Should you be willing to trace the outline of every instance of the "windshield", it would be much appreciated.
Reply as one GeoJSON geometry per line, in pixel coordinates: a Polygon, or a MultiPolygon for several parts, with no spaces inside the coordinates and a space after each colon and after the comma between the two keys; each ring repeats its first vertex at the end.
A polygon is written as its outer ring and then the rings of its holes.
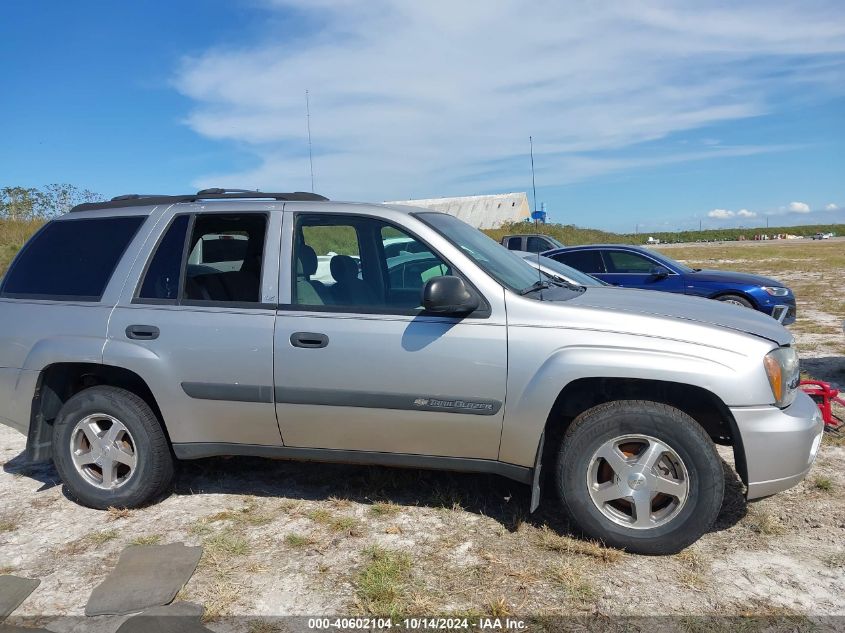
{"type": "Polygon", "coordinates": [[[562,263],[548,257],[542,256],[539,257],[535,254],[524,254],[523,259],[533,266],[539,260],[539,265],[556,273],[566,279],[583,286],[594,286],[607,285],[606,283],[588,274],[562,263]]]}
{"type": "Polygon", "coordinates": [[[522,258],[503,247],[480,231],[450,215],[432,212],[414,214],[437,231],[471,258],[486,272],[504,286],[519,293],[535,285],[538,280],[538,271],[525,262],[522,258]]]}

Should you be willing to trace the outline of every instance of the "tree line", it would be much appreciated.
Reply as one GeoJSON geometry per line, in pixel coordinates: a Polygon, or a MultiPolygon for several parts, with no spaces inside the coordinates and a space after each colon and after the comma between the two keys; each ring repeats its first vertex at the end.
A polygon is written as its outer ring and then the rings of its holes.
{"type": "Polygon", "coordinates": [[[74,206],[81,203],[101,201],[105,199],[101,194],[69,184],[52,184],[39,188],[31,188],[16,186],[8,186],[0,188],[0,219],[19,221],[45,220],[67,212],[74,206]]]}

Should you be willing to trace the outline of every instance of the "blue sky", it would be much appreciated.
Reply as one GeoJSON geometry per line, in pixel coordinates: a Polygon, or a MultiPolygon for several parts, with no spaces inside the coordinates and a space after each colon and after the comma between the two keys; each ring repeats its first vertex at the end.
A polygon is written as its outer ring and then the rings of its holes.
{"type": "Polygon", "coordinates": [[[0,185],[38,186],[67,181],[109,196],[130,192],[180,193],[204,186],[257,187],[266,190],[309,189],[304,90],[310,90],[316,190],[336,199],[385,200],[530,190],[528,135],[534,135],[538,202],[545,202],[553,221],[624,231],[748,225],[845,221],[845,7],[841,2],[680,3],[498,2],[303,0],[53,3],[15,0],[4,3],[0,31],[0,58],[4,80],[0,108],[4,143],[0,144],[0,185]]]}

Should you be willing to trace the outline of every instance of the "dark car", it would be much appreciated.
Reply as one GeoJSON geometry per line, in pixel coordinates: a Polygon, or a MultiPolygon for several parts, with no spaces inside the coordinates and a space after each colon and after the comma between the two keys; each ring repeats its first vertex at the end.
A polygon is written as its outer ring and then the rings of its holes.
{"type": "Polygon", "coordinates": [[[523,251],[533,253],[539,253],[553,249],[563,248],[565,245],[549,235],[537,234],[521,234],[517,235],[505,235],[501,240],[501,244],[509,250],[516,251],[523,251]]]}
{"type": "Polygon", "coordinates": [[[757,275],[728,271],[694,269],[652,250],[626,245],[591,245],[555,249],[542,254],[614,285],[700,296],[755,309],[773,317],[785,324],[794,323],[796,316],[796,305],[794,293],[781,283],[773,279],[757,275]]]}

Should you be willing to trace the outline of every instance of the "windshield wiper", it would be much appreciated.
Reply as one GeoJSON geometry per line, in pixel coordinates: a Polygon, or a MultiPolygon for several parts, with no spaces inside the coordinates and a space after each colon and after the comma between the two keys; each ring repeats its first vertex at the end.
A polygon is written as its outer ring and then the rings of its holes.
{"type": "Polygon", "coordinates": [[[551,287],[550,283],[546,281],[539,280],[527,288],[525,288],[518,293],[522,296],[535,292],[539,290],[547,289],[551,287]]]}

